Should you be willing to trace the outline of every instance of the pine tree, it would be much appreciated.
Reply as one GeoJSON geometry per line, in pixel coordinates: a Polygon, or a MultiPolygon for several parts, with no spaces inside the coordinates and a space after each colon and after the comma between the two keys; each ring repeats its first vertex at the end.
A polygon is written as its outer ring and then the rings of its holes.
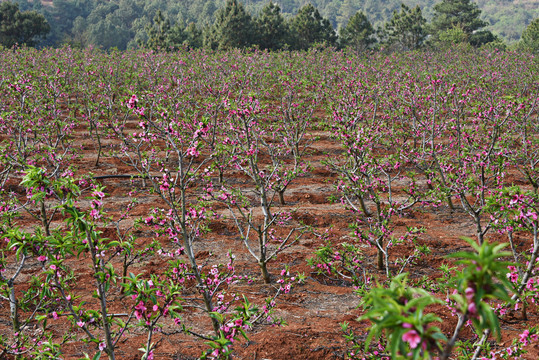
{"type": "Polygon", "coordinates": [[[170,23],[163,15],[159,9],[154,18],[152,23],[146,27],[146,32],[148,36],[148,40],[146,46],[151,49],[156,50],[160,49],[167,51],[169,44],[169,36],[171,28],[170,23]]]}
{"type": "Polygon", "coordinates": [[[305,50],[307,49],[316,43],[325,43],[332,46],[336,44],[337,37],[334,30],[329,21],[321,16],[318,10],[313,5],[309,4],[301,8],[296,16],[292,20],[290,24],[292,34],[295,35],[294,48],[300,50],[305,50]]]}
{"type": "Polygon", "coordinates": [[[210,0],[205,2],[201,13],[198,17],[200,23],[212,23],[214,15],[217,10],[217,5],[216,7],[214,0],[210,0]]]}
{"type": "Polygon", "coordinates": [[[357,52],[363,52],[373,45],[377,41],[374,37],[375,32],[371,24],[364,13],[362,11],[358,11],[347,23],[346,27],[340,29],[340,40],[342,45],[352,47],[357,52]]]}
{"type": "Polygon", "coordinates": [[[434,15],[431,26],[431,33],[435,36],[441,32],[449,30],[457,26],[461,28],[466,34],[471,34],[475,31],[488,25],[489,24],[480,19],[481,10],[478,8],[477,4],[473,3],[469,0],[444,0],[434,6],[434,15]]]}
{"type": "Polygon", "coordinates": [[[125,50],[130,37],[129,31],[125,27],[114,24],[110,18],[105,18],[89,25],[85,34],[88,40],[88,43],[107,49],[116,48],[120,50],[125,50]]]}
{"type": "Polygon", "coordinates": [[[286,45],[289,34],[289,29],[281,13],[281,10],[279,6],[270,2],[264,7],[256,20],[256,24],[258,36],[258,43],[261,49],[280,50],[286,45]]]}
{"type": "Polygon", "coordinates": [[[225,7],[215,12],[215,23],[204,32],[204,46],[224,50],[235,48],[241,48],[251,46],[254,42],[254,29],[251,17],[246,11],[243,5],[236,0],[228,0],[225,7]]]}
{"type": "Polygon", "coordinates": [[[188,46],[190,48],[201,48],[203,45],[202,31],[197,27],[195,23],[192,22],[186,27],[184,32],[185,36],[184,44],[188,46]]]}
{"type": "Polygon", "coordinates": [[[416,50],[422,46],[427,36],[426,25],[426,20],[422,14],[421,8],[418,6],[412,9],[401,3],[401,12],[394,11],[391,19],[386,23],[382,32],[382,38],[384,39],[384,43],[401,51],[416,50]]]}
{"type": "Polygon", "coordinates": [[[456,44],[467,43],[469,42],[469,35],[464,31],[460,25],[457,25],[449,29],[438,34],[438,44],[442,45],[449,46],[456,44]]]}
{"type": "Polygon", "coordinates": [[[34,46],[36,37],[44,37],[50,31],[50,27],[43,15],[40,14],[35,11],[28,11],[20,12],[18,3],[13,3],[9,1],[0,2],[0,45],[10,48],[16,44],[23,45],[34,46]]]}
{"type": "Polygon", "coordinates": [[[354,5],[352,0],[343,0],[338,9],[338,14],[336,17],[336,19],[338,23],[343,25],[344,27],[344,24],[349,22],[352,17],[357,13],[358,8],[354,2],[354,5]]]}
{"type": "Polygon", "coordinates": [[[521,44],[525,49],[534,53],[539,53],[539,18],[536,18],[529,24],[522,34],[521,40],[521,44]]]}
{"type": "Polygon", "coordinates": [[[501,43],[500,39],[489,31],[480,29],[488,25],[488,23],[480,19],[481,11],[476,4],[468,0],[444,0],[434,6],[434,16],[429,31],[433,35],[432,39],[432,43],[444,43],[444,40],[459,32],[463,32],[467,43],[477,47],[489,43],[501,43]]]}

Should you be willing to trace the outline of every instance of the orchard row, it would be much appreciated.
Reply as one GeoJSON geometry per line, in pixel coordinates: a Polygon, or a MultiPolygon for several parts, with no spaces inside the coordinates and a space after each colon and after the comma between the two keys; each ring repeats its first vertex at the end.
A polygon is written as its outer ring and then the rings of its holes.
{"type": "MultiPolygon", "coordinates": [[[[480,337],[473,358],[488,348],[489,335],[500,336],[499,322],[508,307],[521,306],[525,318],[538,299],[537,260],[539,249],[539,125],[537,115],[539,96],[538,61],[528,55],[499,52],[471,52],[376,54],[360,57],[351,53],[315,49],[305,53],[226,52],[189,51],[172,53],[83,51],[62,49],[4,51],[0,55],[0,137],[1,237],[0,300],[10,311],[10,331],[5,330],[0,342],[0,357],[10,354],[26,358],[55,358],[63,356],[65,339],[84,340],[94,345],[89,356],[115,359],[125,337],[140,330],[147,334],[141,358],[152,359],[156,346],[153,339],[163,323],[172,320],[180,331],[202,339],[209,346],[202,358],[230,358],[236,341],[258,324],[282,324],[273,314],[277,299],[306,278],[280,263],[280,256],[308,235],[325,241],[308,262],[318,273],[339,278],[358,289],[367,310],[363,318],[374,322],[364,343],[343,323],[344,336],[353,345],[347,357],[448,358],[458,347],[459,332],[470,322],[480,337]],[[433,211],[440,208],[464,212],[473,223],[475,238],[468,240],[472,251],[459,253],[460,275],[439,293],[406,286],[407,277],[414,278],[414,260],[426,250],[419,247],[404,259],[394,248],[400,244],[412,244],[429,228],[397,229],[396,221],[414,210],[433,211]],[[325,230],[299,221],[302,206],[288,207],[287,192],[300,178],[314,176],[309,159],[322,135],[341,146],[337,153],[328,152],[322,163],[334,177],[328,178],[336,191],[329,197],[353,215],[351,243],[333,243],[325,230]],[[229,222],[244,253],[259,270],[259,275],[247,276],[235,267],[235,255],[202,261],[196,254],[212,238],[211,226],[216,220],[229,222]],[[435,324],[441,318],[424,312],[447,292],[453,292],[446,304],[458,318],[454,332],[445,335],[435,324]],[[275,289],[263,304],[253,304],[234,285],[262,281],[275,289]],[[74,258],[91,266],[93,294],[78,294],[74,258]],[[115,198],[123,200],[121,212],[112,213],[103,180],[132,180],[115,198]],[[192,307],[208,317],[208,331],[196,332],[184,319],[185,309],[192,307]],[[134,265],[154,257],[165,259],[161,268],[149,276],[134,265]],[[70,331],[59,337],[53,321],[64,316],[71,325],[70,331]],[[141,216],[138,201],[151,193],[155,206],[141,216]],[[88,139],[96,156],[81,157],[88,139]],[[365,260],[364,247],[375,250],[376,261],[365,260]],[[153,242],[141,242],[137,234],[150,231],[153,242]],[[110,163],[120,164],[116,173],[103,172],[110,163]],[[32,281],[21,281],[21,273],[31,271],[32,281]],[[381,286],[368,279],[366,274],[376,274],[381,286]],[[29,334],[29,328],[40,329],[39,336],[29,334]],[[122,298],[121,310],[111,299],[122,298]],[[372,341],[384,350],[373,352],[372,341]],[[491,241],[494,235],[503,245],[491,241]]],[[[497,350],[499,355],[522,352],[529,339],[535,339],[533,328],[513,347],[497,350]]]]}

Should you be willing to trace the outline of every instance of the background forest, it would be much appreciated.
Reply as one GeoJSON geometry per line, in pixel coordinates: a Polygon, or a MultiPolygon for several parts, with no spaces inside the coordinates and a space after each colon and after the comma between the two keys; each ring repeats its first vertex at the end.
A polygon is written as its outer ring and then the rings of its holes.
{"type": "MultiPolygon", "coordinates": [[[[192,47],[219,47],[219,26],[231,28],[237,26],[250,32],[239,46],[257,44],[263,48],[271,48],[264,45],[261,39],[253,39],[256,29],[249,29],[249,21],[253,27],[263,22],[275,31],[288,26],[297,32],[301,14],[308,20],[319,20],[307,26],[320,27],[307,29],[309,33],[326,32],[326,36],[316,40],[339,44],[335,41],[355,14],[362,14],[367,19],[358,19],[371,26],[372,30],[367,27],[367,33],[380,43],[384,42],[388,25],[399,11],[405,15],[419,5],[421,16],[429,23],[435,17],[437,0],[389,0],[385,1],[367,0],[277,0],[270,4],[265,0],[248,0],[233,9],[236,24],[232,27],[230,19],[226,19],[226,0],[204,0],[182,1],[160,0],[56,0],[43,2],[24,0],[18,0],[18,5],[21,12],[32,10],[43,15],[50,26],[50,31],[45,38],[38,42],[37,46],[59,46],[66,44],[83,47],[92,45],[108,49],[115,47],[121,50],[151,45],[175,45],[182,44],[192,47]],[[401,9],[401,2],[408,7],[401,9]]],[[[539,17],[539,8],[537,0],[478,0],[474,5],[480,10],[479,17],[483,22],[483,30],[490,32],[508,44],[516,43],[525,29],[534,19],[539,17]]],[[[307,45],[292,39],[282,39],[283,44],[273,44],[274,47],[303,48],[307,45]]],[[[458,32],[450,34],[454,40],[460,36],[458,32]]]]}

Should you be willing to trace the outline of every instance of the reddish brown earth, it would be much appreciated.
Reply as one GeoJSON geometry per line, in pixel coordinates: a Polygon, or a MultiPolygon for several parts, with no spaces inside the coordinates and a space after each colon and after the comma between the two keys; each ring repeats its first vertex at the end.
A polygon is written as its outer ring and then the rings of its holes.
{"type": "MultiPolygon", "coordinates": [[[[280,255],[269,267],[274,276],[287,264],[292,272],[305,273],[305,284],[295,286],[290,293],[278,297],[275,315],[284,319],[289,325],[280,327],[257,326],[248,332],[249,341],[242,340],[236,344],[234,358],[251,360],[326,359],[345,359],[347,346],[341,334],[340,323],[347,321],[357,334],[366,333],[368,323],[356,321],[361,312],[358,306],[360,299],[349,284],[318,275],[306,264],[306,259],[313,256],[313,251],[323,243],[320,239],[308,234],[296,244],[280,255]]],[[[329,154],[338,154],[341,147],[325,132],[320,132],[320,140],[314,143],[308,160],[313,169],[305,176],[295,180],[285,194],[289,209],[296,209],[296,218],[320,231],[331,227],[332,241],[338,243],[351,238],[348,226],[354,219],[339,203],[330,203],[327,198],[335,192],[332,183],[337,176],[320,163],[329,154]]],[[[435,282],[441,274],[438,268],[449,261],[443,256],[469,248],[462,236],[474,237],[473,225],[466,214],[458,209],[451,213],[446,206],[435,209],[417,207],[398,220],[398,231],[406,226],[421,226],[428,230],[419,237],[419,243],[428,245],[432,251],[430,255],[424,257],[412,268],[405,268],[413,281],[425,276],[435,282]]],[[[236,238],[234,227],[225,220],[217,220],[210,224],[211,232],[196,248],[197,257],[204,258],[213,253],[216,262],[224,258],[229,248],[237,255],[237,275],[251,275],[260,280],[258,271],[236,238]]],[[[166,320],[162,331],[168,335],[157,334],[155,341],[158,345],[155,352],[155,359],[196,359],[206,347],[204,342],[181,333],[171,320],[166,320]]],[[[141,194],[133,215],[144,216],[157,203],[155,196],[146,194],[139,180],[107,179],[102,181],[107,193],[106,208],[112,215],[117,214],[128,202],[126,195],[133,187],[137,187],[141,194]]],[[[97,168],[93,164],[96,154],[93,141],[82,137],[82,128],[76,143],[82,147],[81,158],[75,164],[83,174],[89,172],[99,175],[130,173],[130,169],[114,158],[105,156],[97,168]]],[[[539,323],[536,308],[530,308],[528,321],[522,320],[519,312],[512,312],[501,321],[503,337],[498,346],[509,346],[512,340],[524,329],[539,323]]],[[[92,303],[93,282],[88,265],[72,257],[69,261],[77,277],[75,293],[84,294],[83,298],[92,303]]],[[[262,304],[265,298],[276,291],[275,284],[265,285],[259,280],[251,284],[234,285],[229,290],[244,294],[254,303],[262,304]]],[[[137,350],[146,340],[145,334],[141,331],[128,333],[119,345],[117,359],[140,359],[141,353],[137,350]]],[[[83,357],[85,352],[93,354],[96,348],[81,341],[78,333],[79,340],[69,340],[63,347],[67,360],[83,357]]],[[[164,260],[157,255],[145,259],[130,270],[145,273],[159,272],[164,260]]],[[[183,320],[199,332],[209,331],[207,317],[195,312],[187,312],[183,320]]],[[[449,336],[457,321],[444,306],[430,308],[444,320],[440,327],[449,336]]],[[[370,275],[382,281],[385,275],[375,267],[375,251],[365,246],[365,262],[370,275]]],[[[25,283],[39,268],[37,260],[33,258],[18,280],[18,290],[23,292],[25,283]]],[[[126,312],[121,294],[116,292],[109,295],[110,305],[113,312],[126,312]]],[[[50,319],[48,327],[59,337],[70,329],[65,321],[50,319]]],[[[0,310],[0,324],[2,333],[8,333],[9,309],[4,305],[0,310]]],[[[413,251],[410,245],[395,247],[391,261],[395,261],[396,256],[405,257],[413,251]]],[[[538,359],[539,355],[537,344],[531,344],[524,359],[538,359]]],[[[140,243],[150,243],[152,234],[148,230],[137,233],[140,243]]],[[[472,332],[467,328],[462,334],[462,339],[472,338],[472,332]]],[[[105,236],[114,236],[112,229],[105,229],[105,236]]]]}

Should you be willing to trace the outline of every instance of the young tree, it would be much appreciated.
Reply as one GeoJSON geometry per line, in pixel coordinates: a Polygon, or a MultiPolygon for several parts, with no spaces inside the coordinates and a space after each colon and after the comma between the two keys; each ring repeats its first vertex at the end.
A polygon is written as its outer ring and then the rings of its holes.
{"type": "Polygon", "coordinates": [[[18,3],[13,3],[9,1],[0,3],[0,44],[9,48],[16,44],[24,44],[30,46],[34,46],[36,41],[36,37],[44,37],[50,30],[50,26],[44,16],[34,11],[28,11],[20,12],[18,3]]]}
{"type": "Polygon", "coordinates": [[[301,8],[296,16],[292,20],[290,25],[293,34],[295,34],[295,48],[299,50],[306,50],[314,44],[318,42],[325,42],[330,45],[335,45],[337,38],[335,32],[328,19],[322,17],[317,9],[313,5],[309,4],[301,8]]]}
{"type": "Polygon", "coordinates": [[[241,97],[228,106],[229,113],[227,129],[226,150],[230,155],[231,164],[239,173],[247,176],[250,189],[232,184],[222,186],[218,195],[212,189],[209,193],[218,200],[224,202],[229,210],[229,216],[233,221],[239,233],[241,241],[245,247],[258,264],[265,284],[271,283],[271,278],[268,267],[268,263],[284,250],[298,241],[306,231],[308,227],[295,223],[289,210],[276,208],[275,203],[276,196],[279,191],[284,191],[282,179],[287,168],[292,171],[284,161],[289,154],[287,147],[287,138],[283,137],[283,132],[264,123],[265,114],[258,101],[254,98],[241,97]],[[283,235],[276,229],[287,229],[287,235],[283,235]],[[268,164],[262,160],[267,155],[270,160],[268,164]],[[258,206],[262,214],[254,213],[258,206]]]}
{"type": "Polygon", "coordinates": [[[366,16],[362,11],[358,11],[349,21],[345,27],[340,30],[340,41],[343,46],[350,46],[357,52],[363,52],[373,45],[377,41],[374,37],[375,32],[371,24],[366,16]]]}
{"type": "Polygon", "coordinates": [[[289,29],[281,13],[281,8],[277,5],[269,2],[262,10],[259,16],[255,21],[258,33],[258,43],[262,49],[277,50],[282,49],[286,43],[289,35],[289,29]]]}
{"type": "Polygon", "coordinates": [[[385,24],[382,36],[387,44],[395,47],[399,50],[416,50],[422,46],[427,36],[426,26],[426,20],[422,14],[421,8],[418,6],[412,9],[401,3],[401,12],[394,11],[391,20],[385,24]]]}

